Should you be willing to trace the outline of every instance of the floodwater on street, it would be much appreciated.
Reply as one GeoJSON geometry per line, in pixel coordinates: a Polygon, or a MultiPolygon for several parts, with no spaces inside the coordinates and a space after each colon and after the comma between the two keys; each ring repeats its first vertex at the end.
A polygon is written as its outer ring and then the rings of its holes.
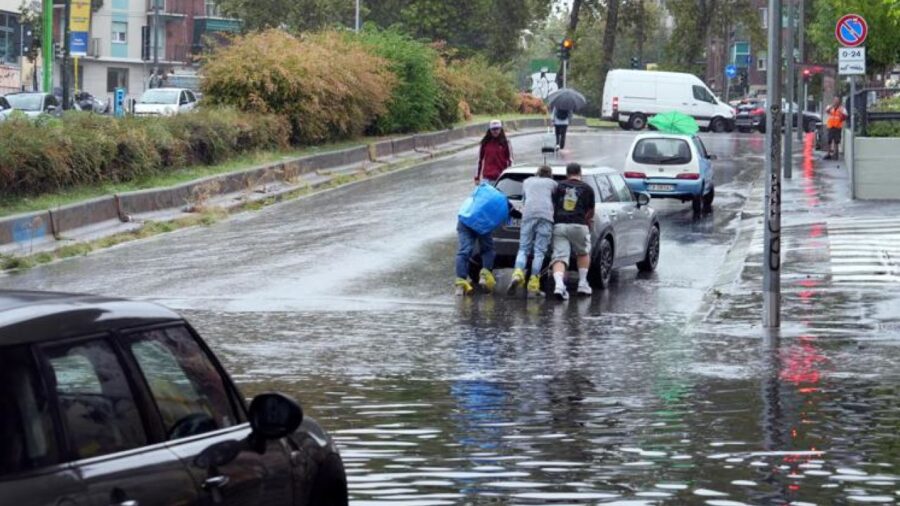
{"type": "MultiPolygon", "coordinates": [[[[610,289],[564,303],[484,295],[463,299],[452,296],[455,212],[472,187],[475,148],[419,167],[236,217],[209,227],[185,230],[0,278],[0,287],[97,293],[153,300],[180,310],[209,342],[248,397],[271,389],[290,393],[336,437],[347,468],[353,505],[534,504],[825,504],[894,503],[900,499],[900,338],[890,332],[857,334],[849,317],[836,333],[833,326],[787,325],[781,336],[764,336],[758,327],[757,266],[741,270],[745,255],[732,254],[749,196],[762,175],[763,136],[747,134],[703,134],[708,150],[717,155],[715,212],[695,219],[687,203],[654,200],[663,231],[659,270],[645,276],[632,267],[615,274],[610,289]],[[719,301],[723,272],[739,274],[734,302],[719,301]]],[[[560,159],[620,168],[634,133],[570,132],[570,149],[560,159]]],[[[856,302],[806,287],[792,292],[789,308],[800,322],[821,295],[837,311],[852,315],[856,302]]],[[[517,163],[539,163],[539,135],[514,138],[517,163]]],[[[866,292],[870,308],[880,296],[866,292]]]]}

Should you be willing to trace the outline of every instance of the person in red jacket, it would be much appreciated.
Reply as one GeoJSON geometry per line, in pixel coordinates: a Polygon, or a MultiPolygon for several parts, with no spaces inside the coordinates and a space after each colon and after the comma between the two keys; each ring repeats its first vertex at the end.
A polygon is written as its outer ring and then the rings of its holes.
{"type": "Polygon", "coordinates": [[[495,119],[490,122],[489,130],[485,135],[481,142],[478,165],[474,180],[476,186],[483,181],[494,183],[505,169],[512,165],[512,149],[503,129],[501,121],[495,119]]]}

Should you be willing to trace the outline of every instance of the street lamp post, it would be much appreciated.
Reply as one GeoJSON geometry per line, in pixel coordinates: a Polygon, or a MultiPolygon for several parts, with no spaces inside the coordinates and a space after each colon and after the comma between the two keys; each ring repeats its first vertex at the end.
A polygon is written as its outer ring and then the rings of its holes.
{"type": "Polygon", "coordinates": [[[799,129],[802,122],[798,111],[794,110],[795,92],[795,62],[794,55],[796,38],[794,29],[795,15],[795,0],[785,0],[788,4],[788,13],[787,20],[788,24],[787,37],[788,43],[784,49],[786,54],[787,76],[786,90],[787,94],[786,101],[789,112],[785,120],[783,169],[785,179],[792,179],[793,154],[793,134],[794,122],[797,121],[797,128],[799,129]]]}
{"type": "Polygon", "coordinates": [[[768,104],[765,146],[766,150],[765,169],[765,210],[763,288],[763,324],[767,329],[780,327],[781,294],[780,277],[781,256],[780,249],[781,227],[781,147],[782,113],[781,109],[782,97],[782,44],[782,0],[768,0],[768,42],[767,65],[767,84],[768,104]]]}
{"type": "Polygon", "coordinates": [[[52,73],[54,53],[53,48],[53,0],[43,0],[42,9],[43,26],[42,37],[42,47],[41,51],[42,61],[42,91],[45,93],[52,93],[52,73]]]}
{"type": "Polygon", "coordinates": [[[356,0],[355,5],[355,31],[358,33],[360,30],[360,1],[362,0],[356,0]]]}

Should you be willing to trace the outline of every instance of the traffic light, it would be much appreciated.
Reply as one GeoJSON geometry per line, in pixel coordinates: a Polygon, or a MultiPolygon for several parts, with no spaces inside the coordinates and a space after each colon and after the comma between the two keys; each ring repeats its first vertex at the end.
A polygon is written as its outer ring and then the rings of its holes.
{"type": "Polygon", "coordinates": [[[640,67],[640,62],[638,58],[636,57],[631,57],[631,68],[634,69],[639,69],[640,67]]]}
{"type": "Polygon", "coordinates": [[[811,70],[807,68],[804,68],[802,72],[803,81],[805,82],[809,82],[812,74],[811,70]]]}
{"type": "Polygon", "coordinates": [[[568,37],[566,37],[561,41],[560,46],[560,58],[565,61],[568,61],[570,58],[570,53],[574,46],[574,40],[568,37]]]}

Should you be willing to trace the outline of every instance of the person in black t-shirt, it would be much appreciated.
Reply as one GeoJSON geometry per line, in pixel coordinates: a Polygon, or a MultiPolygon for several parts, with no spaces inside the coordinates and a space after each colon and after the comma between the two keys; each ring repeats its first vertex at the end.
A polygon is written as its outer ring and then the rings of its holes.
{"type": "Polygon", "coordinates": [[[581,165],[571,162],[567,167],[567,179],[559,183],[554,195],[554,222],[552,267],[555,284],[554,296],[562,300],[568,299],[568,293],[563,281],[573,249],[575,253],[579,275],[577,293],[583,295],[592,295],[592,290],[586,277],[590,266],[591,241],[590,232],[594,216],[595,198],[592,188],[581,180],[581,165]]]}

